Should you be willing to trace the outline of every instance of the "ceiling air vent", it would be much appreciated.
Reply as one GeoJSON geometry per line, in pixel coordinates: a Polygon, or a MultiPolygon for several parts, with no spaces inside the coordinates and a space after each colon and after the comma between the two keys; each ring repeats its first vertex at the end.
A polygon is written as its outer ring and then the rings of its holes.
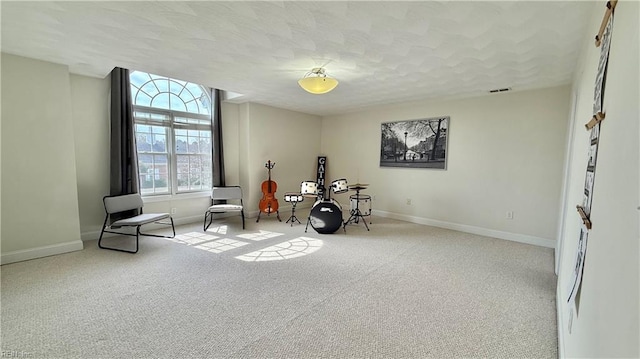
{"type": "Polygon", "coordinates": [[[491,93],[506,92],[511,90],[511,88],[500,88],[502,89],[498,89],[490,90],[489,92],[491,93]]]}

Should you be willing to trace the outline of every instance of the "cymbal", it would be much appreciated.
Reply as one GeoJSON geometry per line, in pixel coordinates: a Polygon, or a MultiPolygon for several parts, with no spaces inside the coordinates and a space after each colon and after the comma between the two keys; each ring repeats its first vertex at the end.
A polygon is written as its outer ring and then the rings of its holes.
{"type": "Polygon", "coordinates": [[[367,188],[368,187],[360,186],[349,186],[349,190],[353,190],[357,191],[362,190],[367,188]]]}
{"type": "Polygon", "coordinates": [[[369,186],[369,184],[365,184],[357,183],[356,184],[350,185],[348,185],[349,188],[356,187],[364,187],[369,186]]]}

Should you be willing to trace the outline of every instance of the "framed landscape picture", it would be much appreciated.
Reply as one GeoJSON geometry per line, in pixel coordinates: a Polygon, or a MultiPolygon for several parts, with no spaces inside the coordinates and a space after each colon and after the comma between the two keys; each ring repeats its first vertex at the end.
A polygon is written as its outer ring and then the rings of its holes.
{"type": "Polygon", "coordinates": [[[402,121],[381,123],[380,167],[397,167],[447,169],[447,146],[449,134],[449,116],[402,121]]]}

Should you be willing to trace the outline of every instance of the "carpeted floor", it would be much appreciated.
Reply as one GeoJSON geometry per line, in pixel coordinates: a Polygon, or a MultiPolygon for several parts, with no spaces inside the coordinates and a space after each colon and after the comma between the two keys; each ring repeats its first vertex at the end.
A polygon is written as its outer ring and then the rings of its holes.
{"type": "MultiPolygon", "coordinates": [[[[199,224],[177,227],[177,239],[142,238],[138,255],[98,249],[95,241],[86,242],[84,251],[1,266],[1,350],[12,355],[33,358],[453,358],[466,357],[501,358],[557,358],[557,343],[553,251],[545,248],[376,217],[368,232],[361,223],[332,234],[317,234],[311,227],[304,233],[305,212],[300,211],[301,225],[290,226],[271,217],[263,217],[259,223],[247,218],[247,230],[242,230],[238,216],[216,221],[206,234],[199,224]]],[[[132,240],[113,237],[112,243],[132,240]]]]}

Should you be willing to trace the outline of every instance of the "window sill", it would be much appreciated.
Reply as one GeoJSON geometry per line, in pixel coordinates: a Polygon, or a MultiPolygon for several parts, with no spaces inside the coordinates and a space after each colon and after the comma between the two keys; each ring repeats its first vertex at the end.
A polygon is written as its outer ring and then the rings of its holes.
{"type": "Polygon", "coordinates": [[[210,190],[205,192],[199,192],[185,193],[173,195],[167,195],[145,196],[142,197],[144,203],[149,203],[164,202],[176,200],[182,200],[200,198],[209,198],[211,194],[210,190]]]}

